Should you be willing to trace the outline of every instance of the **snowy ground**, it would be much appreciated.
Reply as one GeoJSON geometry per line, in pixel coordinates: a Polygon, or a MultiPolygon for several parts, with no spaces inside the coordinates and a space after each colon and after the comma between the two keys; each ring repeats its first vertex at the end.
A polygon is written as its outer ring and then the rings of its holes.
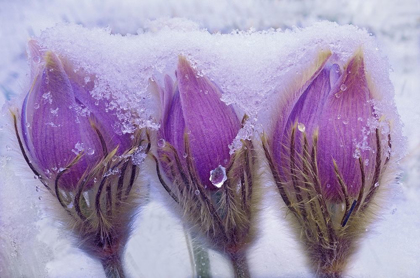
{"type": "MultiPolygon", "coordinates": [[[[383,53],[387,55],[392,68],[389,74],[395,88],[395,100],[404,126],[403,131],[407,139],[407,155],[401,162],[402,176],[391,191],[378,220],[368,231],[349,268],[348,277],[420,277],[420,187],[419,183],[420,173],[420,108],[420,2],[415,0],[396,1],[364,0],[344,1],[325,0],[279,1],[197,1],[189,0],[129,1],[93,0],[89,1],[15,0],[3,0],[0,5],[0,104],[24,92],[27,87],[29,69],[26,59],[26,43],[29,38],[40,35],[43,29],[54,26],[58,22],[69,22],[81,24],[86,27],[110,27],[112,33],[135,34],[142,31],[148,20],[166,16],[187,17],[212,32],[229,32],[235,29],[247,30],[251,27],[257,29],[303,27],[322,19],[333,21],[343,24],[352,24],[365,28],[376,37],[383,53]]],[[[22,174],[26,166],[15,159],[17,150],[7,136],[8,127],[0,122],[0,174],[0,222],[4,227],[0,229],[0,258],[14,264],[2,269],[0,261],[0,277],[104,277],[101,265],[71,245],[71,239],[61,233],[59,224],[48,217],[48,210],[45,206],[45,196],[35,190],[33,177],[29,174],[22,174]]],[[[152,200],[139,214],[134,232],[126,250],[125,263],[132,277],[187,277],[191,275],[191,266],[182,225],[160,201],[159,192],[151,191],[152,200]]],[[[311,277],[297,244],[278,207],[267,207],[259,227],[261,235],[249,253],[250,268],[255,277],[311,277]]],[[[211,252],[211,261],[214,277],[225,277],[229,275],[229,266],[218,254],[211,252]]],[[[2,122],[8,118],[5,112],[2,116],[2,122]]],[[[268,199],[277,197],[273,192],[268,199]]]]}

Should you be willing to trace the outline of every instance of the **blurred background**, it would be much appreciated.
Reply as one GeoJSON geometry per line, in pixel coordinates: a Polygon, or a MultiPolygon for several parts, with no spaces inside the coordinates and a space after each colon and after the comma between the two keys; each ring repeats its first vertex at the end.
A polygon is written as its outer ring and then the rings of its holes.
{"type": "MultiPolygon", "coordinates": [[[[43,30],[61,22],[77,23],[87,27],[110,28],[111,32],[126,35],[141,32],[149,20],[165,17],[185,17],[196,22],[211,33],[229,33],[234,30],[281,28],[304,27],[321,20],[328,20],[343,24],[352,24],[364,28],[376,38],[383,52],[388,56],[391,67],[389,74],[395,88],[396,103],[404,126],[403,130],[408,142],[406,158],[401,161],[402,174],[397,185],[399,192],[384,211],[380,221],[362,244],[361,250],[349,272],[349,277],[420,277],[420,168],[420,0],[354,0],[350,1],[330,0],[267,0],[263,1],[239,0],[226,1],[216,0],[156,0],[152,1],[120,0],[92,0],[88,1],[60,0],[0,0],[0,105],[23,93],[27,87],[29,68],[26,58],[26,46],[29,39],[38,36],[43,30]]],[[[44,218],[42,212],[22,209],[15,214],[17,228],[31,225],[36,228],[36,245],[28,245],[40,250],[31,255],[25,255],[27,246],[22,247],[19,241],[26,242],[34,241],[29,231],[22,237],[14,237],[9,233],[0,233],[0,248],[9,248],[12,255],[16,256],[16,267],[22,267],[14,277],[101,277],[101,266],[70,245],[70,240],[61,235],[59,224],[44,218]]],[[[192,275],[187,250],[179,251],[170,239],[177,238],[183,240],[184,233],[181,224],[162,206],[153,202],[138,216],[145,219],[137,229],[127,249],[126,262],[133,277],[165,277],[176,272],[180,278],[192,275]],[[139,249],[151,251],[141,253],[139,249]]],[[[302,268],[302,259],[286,250],[277,251],[269,249],[270,242],[263,242],[254,251],[252,266],[257,277],[285,277],[308,276],[308,271],[302,268]]],[[[224,277],[228,267],[217,254],[213,254],[215,277],[224,277]]],[[[0,152],[0,167],[7,168],[11,162],[4,139],[0,133],[3,146],[0,152]]],[[[12,194],[6,199],[0,193],[0,209],[11,208],[2,204],[15,202],[12,194]]],[[[3,181],[14,182],[13,176],[3,175],[3,181]]],[[[9,277],[3,276],[0,268],[0,277],[9,277]]]]}

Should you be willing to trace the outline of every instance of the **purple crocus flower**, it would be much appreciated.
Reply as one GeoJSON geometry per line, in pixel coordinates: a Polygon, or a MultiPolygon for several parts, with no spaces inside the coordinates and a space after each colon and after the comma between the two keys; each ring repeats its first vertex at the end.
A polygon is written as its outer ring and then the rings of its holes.
{"type": "Polygon", "coordinates": [[[62,219],[67,228],[79,239],[79,247],[102,262],[107,277],[125,277],[120,257],[130,233],[130,222],[137,205],[136,198],[137,194],[132,194],[132,188],[139,171],[138,165],[150,150],[147,130],[139,130],[133,134],[117,134],[113,127],[118,120],[117,115],[107,110],[104,101],[94,100],[90,93],[94,88],[95,76],[86,74],[81,68],[77,72],[69,61],[51,51],[41,50],[35,42],[31,40],[29,47],[32,64],[31,72],[32,86],[23,103],[20,122],[22,126],[18,127],[18,117],[13,113],[14,125],[21,150],[27,163],[36,176],[57,199],[58,203],[66,214],[62,219]]]}
{"type": "Polygon", "coordinates": [[[354,242],[365,229],[369,219],[365,215],[370,204],[377,191],[389,160],[391,144],[388,124],[385,116],[379,116],[374,106],[375,96],[370,88],[366,72],[362,50],[358,50],[354,56],[343,66],[332,62],[331,53],[321,53],[311,76],[304,86],[286,96],[272,135],[263,139],[264,150],[280,194],[288,208],[294,214],[302,228],[303,239],[316,272],[327,277],[339,277],[344,270],[349,256],[354,250],[354,242]]]}
{"type": "Polygon", "coordinates": [[[241,128],[241,122],[232,107],[221,101],[222,93],[218,86],[205,77],[198,74],[184,57],[180,57],[176,74],[177,80],[175,84],[169,76],[165,76],[165,85],[162,89],[153,83],[155,89],[160,96],[162,107],[161,127],[157,135],[158,158],[155,158],[157,165],[157,173],[162,184],[171,196],[181,207],[186,221],[203,235],[211,245],[228,254],[234,264],[237,275],[247,276],[246,258],[244,254],[246,244],[250,239],[252,235],[250,231],[252,192],[253,147],[251,141],[243,140],[243,147],[230,156],[228,148],[241,128]],[[171,184],[167,184],[160,170],[161,165],[171,184]]]}
{"type": "MultiPolygon", "coordinates": [[[[120,155],[131,147],[132,141],[129,134],[118,136],[112,128],[117,120],[117,116],[105,112],[104,103],[98,101],[98,105],[94,104],[95,100],[90,96],[89,91],[93,89],[93,77],[75,72],[64,59],[60,59],[56,54],[50,51],[41,52],[35,42],[31,41],[29,45],[32,63],[33,84],[23,103],[21,121],[23,139],[32,163],[42,175],[49,178],[59,173],[73,163],[76,158],[80,156],[77,162],[60,177],[59,187],[66,190],[74,190],[83,174],[88,171],[111,151],[118,147],[116,154],[120,155]]],[[[87,184],[86,189],[93,185],[87,184]]]]}

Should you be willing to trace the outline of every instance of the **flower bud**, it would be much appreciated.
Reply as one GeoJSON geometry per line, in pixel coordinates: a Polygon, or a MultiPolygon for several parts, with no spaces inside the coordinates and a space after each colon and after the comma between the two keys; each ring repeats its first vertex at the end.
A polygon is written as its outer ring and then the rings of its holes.
{"type": "Polygon", "coordinates": [[[230,158],[229,151],[229,147],[241,127],[240,121],[232,107],[227,105],[220,100],[222,95],[219,88],[205,77],[198,77],[197,72],[192,68],[184,57],[180,57],[177,70],[177,86],[173,87],[172,80],[167,75],[163,95],[163,119],[161,129],[159,134],[160,138],[171,144],[182,158],[184,164],[187,153],[185,146],[184,134],[188,134],[189,145],[194,165],[201,183],[208,189],[217,189],[218,187],[210,181],[210,172],[219,166],[226,167],[230,158]]]}
{"type": "Polygon", "coordinates": [[[390,155],[391,146],[390,125],[384,112],[376,110],[375,103],[381,96],[373,95],[368,80],[362,51],[359,49],[344,66],[332,62],[331,53],[321,53],[311,76],[302,87],[286,96],[280,115],[277,119],[273,134],[267,139],[263,137],[263,147],[281,197],[300,225],[303,240],[314,268],[321,275],[339,275],[343,272],[349,257],[354,249],[354,242],[364,231],[369,219],[366,215],[367,210],[385,176],[390,155]]]}
{"type": "MultiPolygon", "coordinates": [[[[280,177],[284,180],[292,180],[298,177],[296,171],[303,171],[305,164],[305,148],[309,151],[315,147],[317,158],[318,177],[323,195],[327,200],[339,203],[344,201],[345,195],[340,184],[340,179],[345,183],[348,196],[356,199],[362,189],[361,177],[363,173],[366,182],[374,179],[375,169],[376,158],[377,150],[381,151],[381,147],[376,144],[376,133],[374,124],[378,119],[371,101],[373,97],[369,90],[365,74],[363,55],[359,51],[344,67],[342,73],[338,64],[332,64],[327,61],[312,80],[302,89],[302,93],[295,101],[287,118],[278,120],[272,141],[274,161],[279,167],[280,177]],[[313,145],[316,140],[317,145],[313,145]]],[[[386,144],[383,148],[389,148],[386,144]]],[[[379,140],[383,139],[381,134],[379,140]]]]}
{"type": "Polygon", "coordinates": [[[227,105],[221,100],[222,92],[217,86],[205,77],[199,75],[190,65],[184,57],[180,57],[176,74],[177,82],[173,83],[170,77],[166,76],[164,89],[153,83],[155,89],[160,95],[162,110],[161,128],[158,133],[158,158],[155,157],[158,177],[163,186],[174,200],[182,207],[184,219],[193,227],[193,231],[197,232],[216,248],[228,254],[236,264],[240,257],[242,262],[246,262],[244,255],[246,243],[251,240],[250,224],[252,215],[252,195],[254,152],[251,141],[243,140],[243,146],[230,157],[229,152],[229,146],[241,128],[241,124],[233,108],[227,105]],[[160,170],[161,165],[171,184],[167,185],[160,170]]]}
{"type": "Polygon", "coordinates": [[[130,222],[137,207],[138,193],[132,189],[139,171],[139,165],[144,159],[150,148],[148,132],[142,129],[132,134],[120,134],[113,128],[118,122],[118,116],[107,110],[104,101],[94,100],[90,94],[94,87],[95,77],[87,74],[81,69],[75,71],[70,62],[51,51],[41,51],[33,40],[29,45],[32,64],[31,72],[32,86],[23,103],[19,129],[18,118],[12,111],[17,139],[25,160],[34,173],[44,185],[56,198],[61,207],[57,211],[66,212],[60,219],[79,241],[78,246],[90,255],[100,260],[108,277],[124,277],[121,256],[130,233],[130,222]]]}
{"type": "MultiPolygon", "coordinates": [[[[131,146],[132,142],[128,135],[117,136],[112,127],[117,120],[116,116],[106,113],[102,101],[99,106],[94,106],[94,101],[89,92],[93,86],[93,81],[83,82],[88,76],[77,74],[64,59],[60,59],[56,54],[50,51],[40,51],[35,42],[30,41],[30,52],[32,59],[33,84],[23,103],[21,118],[21,126],[23,133],[23,140],[33,165],[44,175],[49,178],[57,174],[67,167],[80,154],[80,159],[60,177],[59,187],[69,191],[73,190],[84,173],[90,169],[114,149],[118,147],[117,154],[121,154],[131,146]]],[[[91,185],[86,186],[87,190],[91,185]]]]}

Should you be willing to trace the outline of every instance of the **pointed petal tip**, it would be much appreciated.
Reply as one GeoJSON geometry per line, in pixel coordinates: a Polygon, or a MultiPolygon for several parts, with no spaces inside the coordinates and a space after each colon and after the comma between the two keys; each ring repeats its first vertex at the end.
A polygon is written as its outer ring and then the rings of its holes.
{"type": "Polygon", "coordinates": [[[344,68],[346,69],[348,73],[355,73],[362,69],[364,69],[364,56],[363,51],[361,47],[360,46],[349,60],[347,64],[346,64],[344,68]]]}
{"type": "Polygon", "coordinates": [[[331,50],[327,49],[329,50],[320,50],[317,56],[315,61],[315,65],[318,65],[318,67],[322,66],[332,55],[332,54],[331,50]]]}
{"type": "Polygon", "coordinates": [[[307,76],[308,77],[302,79],[307,80],[308,80],[312,81],[319,73],[324,67],[327,62],[332,55],[332,54],[331,50],[327,49],[329,50],[319,50],[314,60],[310,66],[306,69],[306,71],[303,76],[307,76]]]}
{"type": "Polygon", "coordinates": [[[189,63],[186,57],[182,55],[179,55],[178,58],[178,65],[181,66],[189,66],[189,63]]]}
{"type": "Polygon", "coordinates": [[[36,57],[40,57],[42,56],[40,47],[37,41],[33,39],[30,39],[28,42],[28,50],[29,54],[32,59],[36,57]]]}
{"type": "Polygon", "coordinates": [[[177,80],[181,82],[185,80],[187,80],[192,79],[190,80],[196,79],[196,70],[192,67],[190,63],[185,56],[179,55],[177,70],[177,80]]]}
{"type": "Polygon", "coordinates": [[[51,69],[58,68],[58,65],[62,63],[55,53],[51,51],[47,51],[44,56],[45,61],[46,63],[46,67],[51,69]]]}

